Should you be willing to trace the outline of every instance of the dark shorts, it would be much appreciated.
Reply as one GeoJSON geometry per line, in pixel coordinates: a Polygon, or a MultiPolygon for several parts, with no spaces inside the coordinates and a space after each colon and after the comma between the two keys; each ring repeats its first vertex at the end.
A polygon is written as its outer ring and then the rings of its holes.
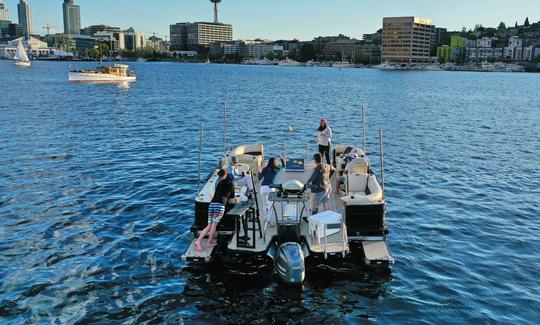
{"type": "Polygon", "coordinates": [[[209,206],[208,213],[208,224],[219,223],[223,216],[225,211],[225,206],[219,203],[215,202],[211,202],[209,206]]]}

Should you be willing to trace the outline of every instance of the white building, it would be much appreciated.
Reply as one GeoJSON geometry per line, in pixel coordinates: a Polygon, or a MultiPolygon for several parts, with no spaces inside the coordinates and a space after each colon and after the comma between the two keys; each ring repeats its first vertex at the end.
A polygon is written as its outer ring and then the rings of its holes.
{"type": "Polygon", "coordinates": [[[115,51],[130,50],[136,50],[143,49],[147,43],[143,32],[131,32],[133,31],[119,32],[101,31],[94,34],[93,37],[108,43],[112,43],[113,48],[115,51]]]}
{"type": "Polygon", "coordinates": [[[466,59],[473,61],[485,61],[490,59],[499,60],[503,59],[504,52],[502,48],[494,48],[480,47],[475,48],[466,48],[466,59]]]}
{"type": "Polygon", "coordinates": [[[518,47],[522,47],[523,45],[523,41],[517,36],[512,36],[511,38],[510,36],[508,47],[513,48],[518,47]]]}
{"type": "Polygon", "coordinates": [[[250,57],[255,59],[259,59],[266,56],[269,52],[273,52],[273,44],[269,44],[255,41],[245,41],[240,50],[240,54],[244,57],[250,57]]]}
{"type": "Polygon", "coordinates": [[[482,48],[491,48],[498,39],[498,38],[483,37],[483,38],[477,40],[477,47],[482,48]]]}
{"type": "Polygon", "coordinates": [[[28,40],[23,37],[6,42],[8,43],[0,48],[0,53],[4,58],[8,59],[12,59],[16,51],[19,42],[22,41],[23,45],[27,51],[30,57],[37,57],[50,56],[52,53],[52,49],[48,47],[46,43],[38,39],[33,37],[29,37],[28,40]]]}
{"type": "Polygon", "coordinates": [[[504,59],[508,60],[519,61],[532,61],[534,49],[531,45],[527,47],[523,46],[523,40],[516,36],[512,36],[509,40],[508,46],[504,48],[504,59]]]}

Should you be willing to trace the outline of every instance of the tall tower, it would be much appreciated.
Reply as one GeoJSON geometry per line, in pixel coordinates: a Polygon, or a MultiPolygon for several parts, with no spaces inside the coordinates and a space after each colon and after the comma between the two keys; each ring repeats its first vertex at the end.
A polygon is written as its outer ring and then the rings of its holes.
{"type": "Polygon", "coordinates": [[[22,27],[23,33],[23,35],[27,36],[31,35],[32,31],[32,24],[31,9],[30,5],[25,1],[27,0],[20,0],[20,2],[18,5],[18,15],[19,23],[22,27]]]}
{"type": "Polygon", "coordinates": [[[63,6],[64,34],[73,34],[77,35],[80,34],[81,25],[80,18],[80,7],[74,4],[74,0],[64,0],[63,6]]]}
{"type": "Polygon", "coordinates": [[[7,21],[11,20],[10,19],[9,17],[9,13],[8,11],[5,7],[3,0],[0,0],[0,20],[7,21]]]}
{"type": "Polygon", "coordinates": [[[219,21],[218,20],[218,4],[223,0],[210,0],[214,5],[214,22],[216,25],[219,21]]]}

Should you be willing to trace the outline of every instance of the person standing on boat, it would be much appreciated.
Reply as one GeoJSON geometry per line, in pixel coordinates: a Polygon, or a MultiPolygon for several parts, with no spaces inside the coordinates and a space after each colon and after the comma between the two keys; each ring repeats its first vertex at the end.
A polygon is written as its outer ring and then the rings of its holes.
{"type": "Polygon", "coordinates": [[[325,211],[330,209],[329,202],[330,197],[332,190],[330,179],[332,177],[336,170],[332,165],[328,164],[324,164],[321,153],[316,153],[314,156],[316,166],[306,186],[311,189],[312,196],[311,201],[312,214],[317,214],[320,205],[322,204],[325,211]]]}
{"type": "Polygon", "coordinates": [[[238,169],[239,165],[236,157],[232,155],[231,159],[231,163],[228,165],[227,170],[228,178],[240,187],[246,186],[249,193],[253,192],[254,187],[253,185],[253,181],[249,175],[246,175],[238,169]]]}
{"type": "Polygon", "coordinates": [[[218,244],[213,241],[216,232],[217,226],[224,214],[227,201],[235,196],[235,186],[233,181],[227,177],[227,171],[221,168],[218,172],[219,182],[216,187],[215,192],[208,209],[208,224],[201,232],[198,238],[195,242],[195,250],[200,253],[204,251],[201,245],[202,240],[208,233],[208,239],[206,247],[210,248],[218,244]]]}
{"type": "Polygon", "coordinates": [[[280,154],[278,157],[281,161],[281,165],[278,164],[273,157],[268,160],[267,166],[263,168],[259,175],[259,180],[262,180],[260,191],[263,201],[263,210],[265,214],[266,221],[271,221],[271,204],[268,199],[269,193],[276,190],[269,186],[275,183],[276,176],[284,170],[285,166],[285,162],[280,154]]]}
{"type": "Polygon", "coordinates": [[[332,131],[330,127],[329,127],[325,118],[320,120],[320,125],[318,131],[317,141],[319,148],[319,152],[322,156],[326,156],[327,165],[331,163],[330,158],[330,152],[332,135],[332,131]]]}

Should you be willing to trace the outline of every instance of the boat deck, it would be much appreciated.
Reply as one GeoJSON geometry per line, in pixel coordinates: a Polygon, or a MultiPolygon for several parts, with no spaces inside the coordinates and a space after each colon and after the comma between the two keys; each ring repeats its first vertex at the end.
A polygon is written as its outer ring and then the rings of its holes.
{"type": "Polygon", "coordinates": [[[202,244],[201,245],[204,250],[202,251],[204,252],[197,252],[196,248],[195,247],[195,238],[190,244],[190,245],[186,251],[181,258],[185,261],[196,262],[209,262],[211,258],[212,253],[215,247],[209,248],[205,247],[208,241],[208,239],[206,238],[202,240],[202,244]]]}
{"type": "MultiPolygon", "coordinates": [[[[309,233],[309,223],[302,219],[300,227],[301,236],[305,238],[309,249],[314,253],[320,253],[335,254],[349,251],[348,243],[342,241],[343,236],[341,232],[334,233],[326,237],[326,242],[324,239],[318,240],[309,233]]],[[[228,245],[228,249],[234,251],[258,253],[266,252],[277,234],[277,227],[268,225],[266,229],[266,234],[261,238],[258,231],[256,235],[255,248],[246,248],[237,246],[237,235],[235,234],[228,245]]],[[[297,180],[306,185],[313,171],[315,164],[311,163],[306,163],[303,171],[285,171],[278,176],[277,183],[282,184],[290,180],[297,180]]],[[[339,195],[333,192],[330,202],[331,210],[342,213],[344,209],[344,203],[339,199],[339,195]]],[[[257,196],[259,206],[262,210],[262,197],[257,196]]],[[[333,187],[335,184],[335,174],[330,181],[333,187]]],[[[264,233],[264,218],[261,217],[261,221],[264,233]]],[[[254,185],[259,191],[260,187],[258,182],[254,185]]],[[[309,212],[304,212],[304,217],[309,216],[309,212]]],[[[322,205],[319,209],[322,211],[322,205]]],[[[275,218],[275,212],[272,217],[275,218]]],[[[308,204],[307,208],[310,208],[308,204]]]]}
{"type": "MultiPolygon", "coordinates": [[[[300,235],[304,238],[311,253],[330,255],[344,255],[349,252],[349,244],[341,230],[335,231],[331,234],[325,237],[319,239],[309,232],[309,224],[305,219],[310,215],[310,211],[304,212],[302,220],[300,224],[300,235]]],[[[277,226],[266,225],[265,231],[265,220],[262,215],[260,218],[261,225],[264,234],[261,238],[258,228],[255,234],[255,248],[238,247],[237,242],[237,234],[235,233],[228,244],[228,250],[243,253],[265,254],[277,236],[277,226]]],[[[389,249],[385,240],[380,238],[362,240],[362,245],[365,255],[365,263],[370,264],[393,263],[393,258],[391,257],[389,249]]],[[[276,182],[282,184],[290,180],[297,180],[306,184],[312,173],[315,166],[315,163],[306,163],[303,171],[285,171],[278,176],[276,182]]],[[[204,252],[199,253],[195,249],[193,241],[184,255],[184,259],[188,261],[205,262],[209,261],[212,255],[213,249],[205,248],[204,252]]],[[[333,191],[330,202],[330,210],[337,212],[343,215],[345,208],[345,204],[339,199],[342,194],[338,194],[333,191]]],[[[262,212],[263,204],[261,195],[257,195],[258,206],[262,212]]],[[[255,178],[255,187],[258,193],[260,192],[260,182],[255,178]]],[[[331,178],[331,185],[334,190],[337,174],[331,178]]],[[[248,237],[253,236],[253,232],[249,231],[248,237]]],[[[206,242],[206,238],[202,245],[204,249],[206,242]]],[[[240,191],[246,191],[244,186],[240,191]]],[[[323,211],[322,205],[318,211],[323,211]]],[[[276,217],[273,211],[274,223],[276,217]]],[[[346,227],[342,230],[346,232],[346,227]]],[[[309,204],[306,208],[310,209],[309,204]]],[[[239,235],[244,236],[243,232],[239,235]]]]}

